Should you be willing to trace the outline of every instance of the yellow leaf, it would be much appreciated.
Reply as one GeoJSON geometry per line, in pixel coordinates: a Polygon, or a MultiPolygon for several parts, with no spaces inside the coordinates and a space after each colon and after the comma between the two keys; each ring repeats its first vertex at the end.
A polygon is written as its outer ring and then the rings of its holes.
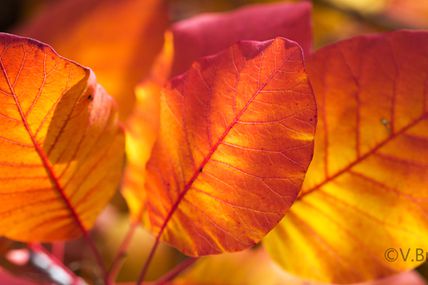
{"type": "Polygon", "coordinates": [[[314,158],[309,169],[300,195],[290,212],[279,225],[266,239],[264,244],[275,259],[288,271],[294,274],[316,280],[341,283],[361,282],[408,270],[425,261],[425,253],[428,249],[428,67],[428,33],[403,31],[383,35],[358,37],[329,46],[316,52],[308,62],[308,72],[317,100],[319,121],[317,129],[314,158]]]}

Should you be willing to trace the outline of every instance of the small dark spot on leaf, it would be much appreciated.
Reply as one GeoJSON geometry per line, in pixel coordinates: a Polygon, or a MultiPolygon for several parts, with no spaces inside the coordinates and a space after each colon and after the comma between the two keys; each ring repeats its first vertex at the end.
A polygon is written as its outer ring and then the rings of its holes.
{"type": "Polygon", "coordinates": [[[387,130],[387,131],[391,131],[391,123],[388,119],[382,118],[381,117],[380,122],[387,130]]]}
{"type": "Polygon", "coordinates": [[[203,171],[203,167],[199,169],[199,172],[202,173],[203,171]]]}
{"type": "Polygon", "coordinates": [[[380,123],[386,127],[389,127],[390,123],[389,120],[385,119],[386,118],[381,118],[380,122],[382,122],[380,123]]]}
{"type": "Polygon", "coordinates": [[[93,101],[93,95],[91,94],[90,95],[89,94],[87,98],[89,101],[93,101]]]}

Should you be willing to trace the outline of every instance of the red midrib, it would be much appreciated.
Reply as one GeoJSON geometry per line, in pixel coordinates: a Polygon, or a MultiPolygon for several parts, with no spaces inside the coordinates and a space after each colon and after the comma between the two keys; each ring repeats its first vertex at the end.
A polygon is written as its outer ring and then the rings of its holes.
{"type": "Polygon", "coordinates": [[[225,130],[217,141],[211,148],[209,152],[194,173],[190,179],[185,185],[182,192],[179,195],[176,201],[171,208],[166,217],[156,237],[156,243],[158,242],[169,221],[172,217],[174,213],[177,209],[182,200],[202,171],[202,170],[209,161],[219,146],[224,140],[233,127],[236,125],[240,118],[245,112],[253,101],[282,68],[282,66],[277,69],[255,93],[248,101],[241,111],[237,114],[229,126],[225,130]]]}
{"type": "Polygon", "coordinates": [[[24,126],[32,142],[37,153],[38,154],[52,184],[57,191],[67,207],[76,223],[84,236],[89,235],[87,231],[74,208],[71,202],[66,195],[64,190],[60,184],[58,180],[46,154],[40,146],[34,136],[30,128],[19,101],[4,66],[3,62],[0,59],[0,64],[2,71],[12,95],[24,126]]]}
{"type": "Polygon", "coordinates": [[[388,138],[377,145],[372,149],[365,154],[361,156],[353,162],[335,174],[327,178],[322,182],[314,186],[305,192],[300,195],[297,199],[299,200],[330,182],[351,169],[351,168],[360,163],[385,145],[389,142],[409,129],[414,126],[421,121],[428,118],[428,112],[424,112],[420,117],[415,120],[410,124],[403,128],[399,131],[388,137],[388,138]]]}

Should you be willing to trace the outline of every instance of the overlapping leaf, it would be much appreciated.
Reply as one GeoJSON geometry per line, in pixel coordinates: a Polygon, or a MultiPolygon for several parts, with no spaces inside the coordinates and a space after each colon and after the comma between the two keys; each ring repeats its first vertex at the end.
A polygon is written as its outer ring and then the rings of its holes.
{"type": "Polygon", "coordinates": [[[312,157],[313,135],[316,119],[316,105],[304,70],[302,52],[298,44],[279,38],[273,41],[259,42],[241,42],[215,56],[201,60],[182,76],[175,78],[164,91],[161,100],[161,114],[160,133],[147,168],[147,197],[148,227],[160,238],[189,255],[199,255],[241,250],[254,244],[276,225],[293,202],[300,188],[307,168],[312,157]]]}
{"type": "Polygon", "coordinates": [[[191,63],[201,57],[219,52],[240,40],[266,40],[278,36],[289,38],[298,42],[307,53],[311,45],[311,34],[310,5],[306,3],[295,4],[285,3],[250,6],[233,12],[199,16],[176,23],[166,35],[163,49],[154,65],[154,70],[149,78],[137,87],[137,101],[136,106],[127,123],[127,146],[128,162],[122,192],[127,201],[134,216],[139,216],[146,202],[144,189],[145,177],[145,167],[157,135],[159,115],[158,103],[161,88],[168,78],[184,71],[189,68],[191,63]]]}
{"type": "Polygon", "coordinates": [[[319,120],[316,138],[314,159],[309,169],[301,194],[289,213],[280,224],[267,238],[265,244],[272,255],[285,269],[295,274],[317,280],[347,283],[368,280],[413,268],[420,263],[416,255],[417,247],[426,252],[428,248],[428,74],[428,32],[402,32],[378,36],[358,37],[318,50],[309,61],[308,72],[317,99],[319,120]],[[385,251],[393,247],[397,252],[391,253],[399,259],[390,261],[385,258],[385,251]],[[400,248],[406,256],[408,249],[410,255],[406,262],[399,256],[400,248]]]}
{"type": "Polygon", "coordinates": [[[66,0],[51,4],[37,17],[14,32],[37,39],[52,45],[61,54],[69,58],[85,64],[93,69],[97,75],[98,80],[117,101],[120,109],[120,115],[122,119],[126,118],[132,110],[134,103],[134,88],[138,82],[148,75],[153,59],[162,47],[163,33],[167,26],[167,11],[165,1],[159,0],[66,0]]]}
{"type": "Polygon", "coordinates": [[[189,68],[192,62],[202,57],[217,53],[238,41],[243,40],[255,40],[260,41],[269,40],[279,36],[293,40],[300,44],[305,53],[309,52],[312,44],[311,15],[311,5],[306,2],[302,3],[288,3],[262,4],[245,7],[229,13],[209,14],[197,16],[174,24],[171,29],[174,35],[174,43],[175,55],[172,70],[172,76],[180,74],[189,68]]]}
{"type": "Polygon", "coordinates": [[[0,103],[2,107],[0,111],[0,234],[13,239],[28,241],[50,241],[75,237],[92,225],[97,215],[113,195],[121,176],[124,144],[123,135],[117,124],[117,115],[114,102],[96,82],[90,70],[59,56],[49,47],[36,41],[7,34],[0,34],[0,103]]]}

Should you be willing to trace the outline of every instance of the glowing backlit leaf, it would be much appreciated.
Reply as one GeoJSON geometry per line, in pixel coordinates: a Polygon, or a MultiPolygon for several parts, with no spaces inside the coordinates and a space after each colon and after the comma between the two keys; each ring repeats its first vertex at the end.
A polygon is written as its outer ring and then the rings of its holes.
{"type": "Polygon", "coordinates": [[[295,199],[312,156],[313,136],[316,120],[316,105],[304,70],[302,52],[298,44],[279,38],[273,41],[259,42],[241,42],[219,54],[196,62],[187,73],[174,79],[164,91],[161,100],[160,133],[147,168],[147,198],[148,226],[160,239],[169,243],[189,255],[199,255],[241,250],[253,245],[278,223],[295,199]]]}
{"type": "Polygon", "coordinates": [[[159,115],[158,103],[160,95],[160,90],[168,78],[188,69],[192,63],[201,57],[214,54],[223,50],[240,40],[267,40],[279,36],[289,38],[298,42],[303,48],[305,52],[309,51],[311,44],[311,37],[310,4],[306,3],[293,4],[289,3],[250,6],[228,13],[198,16],[181,21],[173,25],[170,32],[166,33],[163,50],[154,64],[154,70],[149,78],[137,87],[137,99],[134,110],[127,123],[127,146],[128,162],[122,192],[127,201],[133,216],[139,216],[146,203],[144,187],[145,179],[145,166],[147,162],[155,139],[157,134],[159,115]]]}
{"type": "Polygon", "coordinates": [[[59,56],[49,47],[37,41],[6,34],[0,34],[0,129],[0,235],[23,241],[51,241],[72,238],[78,236],[83,228],[91,227],[97,215],[113,195],[120,178],[122,167],[124,143],[123,134],[117,123],[117,115],[114,102],[96,82],[90,70],[59,56]]]}
{"type": "Polygon", "coordinates": [[[171,29],[174,35],[174,40],[175,56],[172,71],[172,75],[177,75],[183,72],[189,68],[192,62],[204,56],[212,55],[226,48],[240,40],[255,40],[260,41],[269,40],[278,36],[287,38],[295,41],[300,44],[305,54],[309,52],[312,42],[311,17],[311,5],[306,2],[297,4],[289,3],[262,4],[245,7],[232,12],[220,14],[208,14],[195,17],[176,23],[171,29]]]}
{"type": "Polygon", "coordinates": [[[308,63],[308,71],[318,104],[319,116],[314,159],[308,171],[301,194],[291,210],[281,223],[267,238],[265,244],[272,255],[286,270],[298,275],[321,281],[350,283],[373,279],[413,268],[422,262],[421,258],[416,256],[418,247],[425,252],[428,248],[428,38],[427,32],[406,32],[402,31],[380,36],[358,37],[318,50],[308,63]],[[405,255],[410,248],[410,258],[406,261],[399,257],[397,261],[388,262],[384,252],[391,247],[398,251],[388,254],[395,257],[401,248],[405,255]]]}
{"type": "Polygon", "coordinates": [[[37,17],[24,26],[16,30],[16,33],[38,39],[51,45],[61,54],[69,58],[85,64],[93,69],[97,75],[98,80],[117,101],[120,109],[120,115],[122,119],[126,118],[132,110],[135,99],[134,94],[134,88],[149,72],[153,60],[162,46],[163,33],[167,25],[167,13],[165,0],[64,0],[49,4],[45,10],[37,17]]]}

